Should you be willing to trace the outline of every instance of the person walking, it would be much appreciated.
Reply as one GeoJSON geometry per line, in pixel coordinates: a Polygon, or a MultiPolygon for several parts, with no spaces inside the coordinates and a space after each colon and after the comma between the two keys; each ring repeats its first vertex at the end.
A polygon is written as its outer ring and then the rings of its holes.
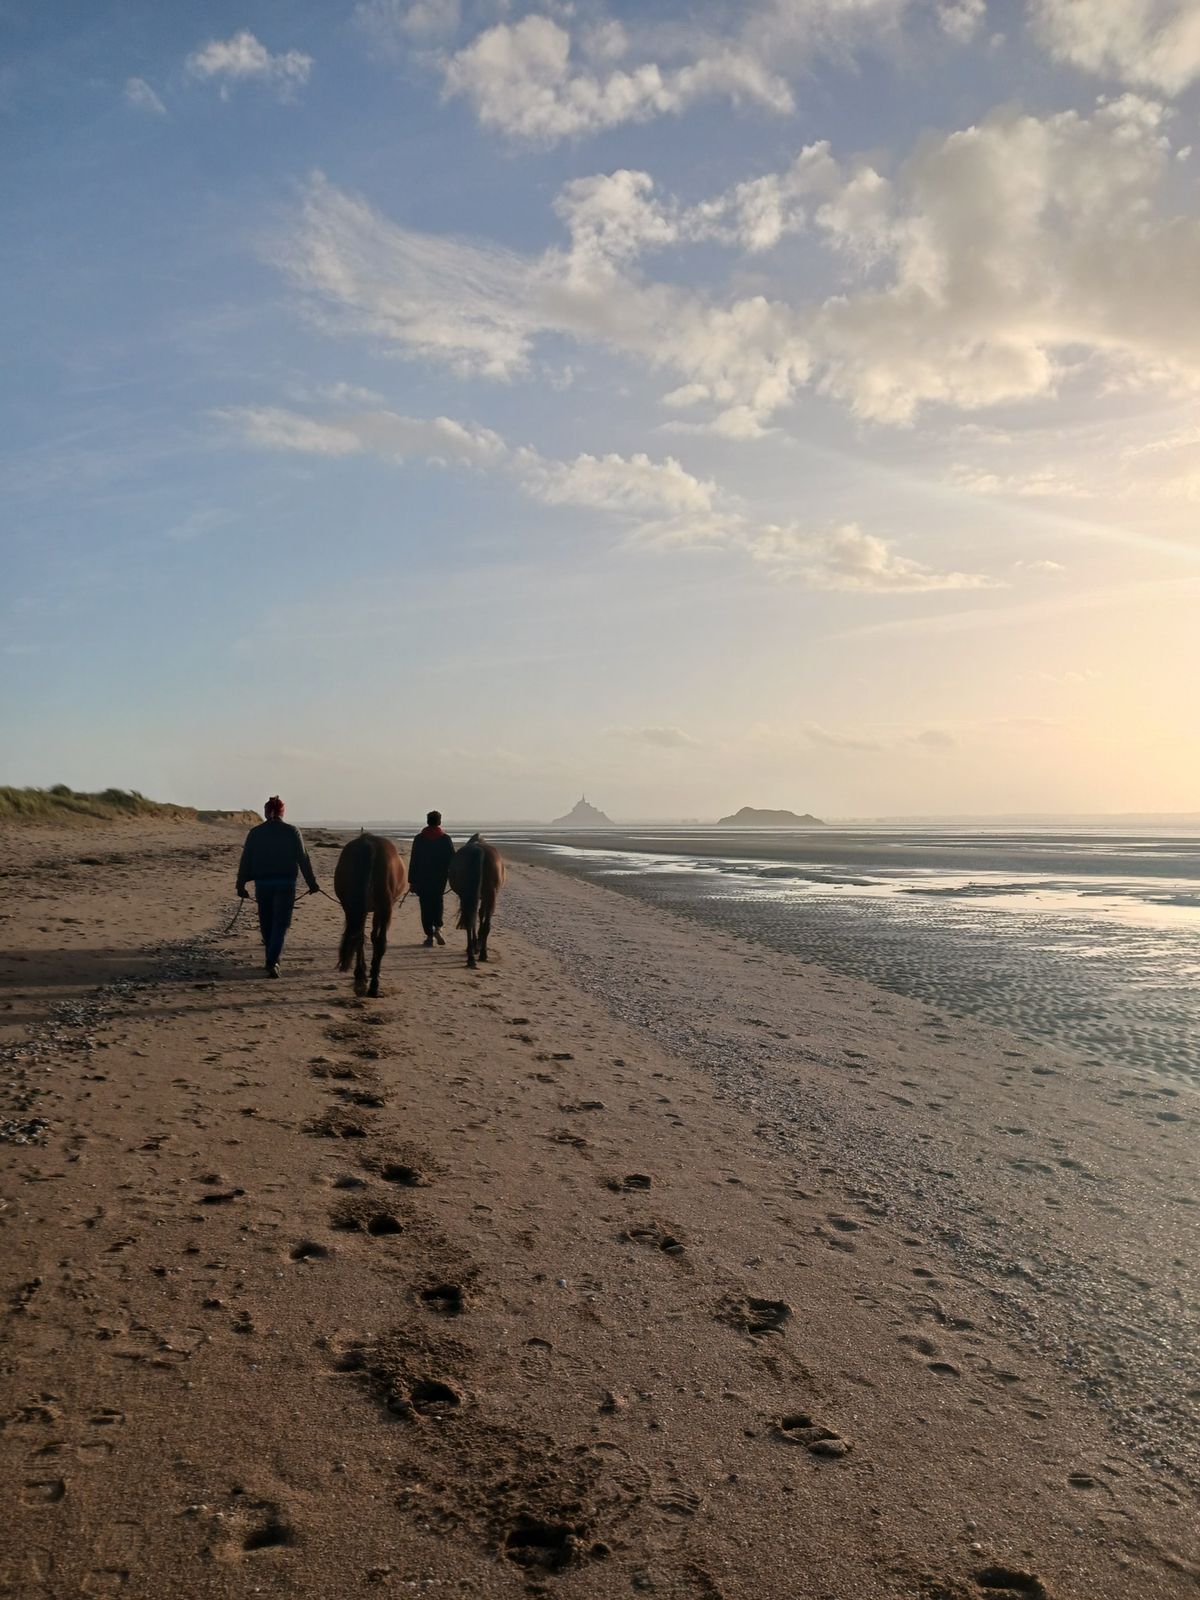
{"type": "Polygon", "coordinates": [[[295,902],[297,876],[302,873],[310,893],[317,893],[319,888],[300,829],[283,821],[284,801],[274,795],[266,803],[264,810],[265,821],[249,831],[244,844],[237,875],[237,892],[240,898],[248,898],[247,881],[254,881],[260,931],[264,947],[266,975],[276,980],[280,975],[280,961],[295,902]]]}
{"type": "Polygon", "coordinates": [[[455,852],[452,838],[441,828],[442,814],[434,809],[427,814],[427,826],[413,839],[408,868],[409,883],[419,900],[425,947],[445,944],[442,929],[444,913],[444,897],[450,862],[455,852]]]}

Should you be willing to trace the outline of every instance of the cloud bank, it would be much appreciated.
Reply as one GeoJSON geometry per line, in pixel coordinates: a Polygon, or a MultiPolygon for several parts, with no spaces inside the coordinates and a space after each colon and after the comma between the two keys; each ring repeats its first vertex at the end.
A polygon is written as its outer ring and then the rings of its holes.
{"type": "Polygon", "coordinates": [[[839,161],[825,143],[808,146],[781,172],[761,175],[691,207],[659,195],[650,174],[626,170],[570,181],[553,203],[567,240],[534,256],[402,227],[319,176],[311,181],[296,225],[275,247],[275,260],[327,328],[372,339],[379,347],[458,372],[509,381],[527,374],[540,343],[551,335],[617,353],[668,379],[662,398],[674,411],[700,411],[701,425],[731,437],[755,438],[806,390],[817,390],[866,421],[904,426],[931,406],[970,411],[1052,395],[1068,371],[1090,372],[1095,388],[1151,381],[1191,391],[1200,384],[1200,219],[1169,209],[1170,116],[1161,103],[1127,93],[1086,115],[1072,111],[1039,117],[1004,107],[970,129],[929,138],[891,175],[865,162],[839,161]],[[810,297],[807,283],[764,263],[770,287],[722,295],[649,275],[653,255],[713,240],[739,255],[767,258],[785,236],[805,233],[821,251],[833,292],[810,297]]]}
{"type": "Polygon", "coordinates": [[[215,415],[242,442],[253,447],[330,458],[368,454],[396,464],[411,459],[503,472],[527,498],[558,508],[568,508],[605,518],[637,543],[662,547],[723,549],[741,553],[776,577],[808,588],[886,594],[989,588],[997,581],[983,574],[935,570],[897,552],[888,542],[849,523],[829,530],[761,524],[714,482],[697,478],[672,457],[656,462],[644,453],[595,455],[582,453],[567,461],[550,459],[527,446],[513,450],[496,432],[443,417],[420,419],[378,410],[318,417],[277,406],[226,408],[215,415]]]}

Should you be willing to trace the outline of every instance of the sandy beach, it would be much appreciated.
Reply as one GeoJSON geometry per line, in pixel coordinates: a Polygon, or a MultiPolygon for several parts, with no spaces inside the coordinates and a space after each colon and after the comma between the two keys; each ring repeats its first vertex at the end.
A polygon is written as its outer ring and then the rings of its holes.
{"type": "MultiPolygon", "coordinates": [[[[3,830],[0,985],[0,1212],[5,1248],[0,1593],[33,1600],[116,1593],[131,1599],[439,1594],[699,1597],[703,1600],[1174,1600],[1200,1591],[1195,1092],[1165,1081],[1100,1078],[1094,1066],[527,861],[513,862],[485,970],[466,972],[458,933],[444,950],[423,950],[413,901],[397,917],[378,1002],[360,1001],[333,967],[340,917],[320,898],[298,905],[280,983],[263,981],[251,910],[227,933],[241,828],[181,823],[3,830]]],[[[309,834],[318,876],[330,886],[337,841],[309,834]]]]}

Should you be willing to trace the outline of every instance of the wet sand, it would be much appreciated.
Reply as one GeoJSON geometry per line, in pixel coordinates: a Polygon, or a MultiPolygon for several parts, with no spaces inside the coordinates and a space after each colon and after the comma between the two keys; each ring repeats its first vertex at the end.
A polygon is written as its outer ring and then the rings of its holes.
{"type": "MultiPolygon", "coordinates": [[[[500,908],[490,968],[468,974],[457,934],[445,950],[424,951],[412,902],[399,913],[379,1002],[358,1001],[332,966],[339,918],[322,899],[299,905],[280,983],[263,980],[248,910],[226,936],[240,830],[191,827],[6,832],[0,1006],[0,1212],[5,1238],[1,1593],[24,1597],[440,1594],[980,1600],[1184,1597],[1198,1592],[1194,1097],[1151,1082],[1100,1095],[1088,1066],[549,870],[518,863],[500,908]]],[[[328,884],[334,851],[313,851],[328,884]]]]}
{"type": "Polygon", "coordinates": [[[715,836],[614,834],[512,839],[508,847],[523,858],[581,875],[717,930],[975,1020],[1087,1057],[1097,1069],[1136,1083],[1148,1074],[1200,1091],[1200,855],[1195,838],[1115,839],[1091,835],[981,837],[864,831],[860,834],[774,834],[715,836]]]}

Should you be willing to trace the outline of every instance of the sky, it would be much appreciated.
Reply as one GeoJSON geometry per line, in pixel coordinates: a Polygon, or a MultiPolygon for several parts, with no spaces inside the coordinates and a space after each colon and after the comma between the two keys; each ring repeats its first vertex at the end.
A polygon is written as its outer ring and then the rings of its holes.
{"type": "Polygon", "coordinates": [[[554,817],[584,793],[616,819],[709,818],[747,804],[839,815],[1200,810],[1200,0],[610,0],[207,0],[203,8],[151,0],[0,0],[0,716],[1,782],[125,788],[200,806],[250,806],[279,791],[296,818],[554,817]]]}

